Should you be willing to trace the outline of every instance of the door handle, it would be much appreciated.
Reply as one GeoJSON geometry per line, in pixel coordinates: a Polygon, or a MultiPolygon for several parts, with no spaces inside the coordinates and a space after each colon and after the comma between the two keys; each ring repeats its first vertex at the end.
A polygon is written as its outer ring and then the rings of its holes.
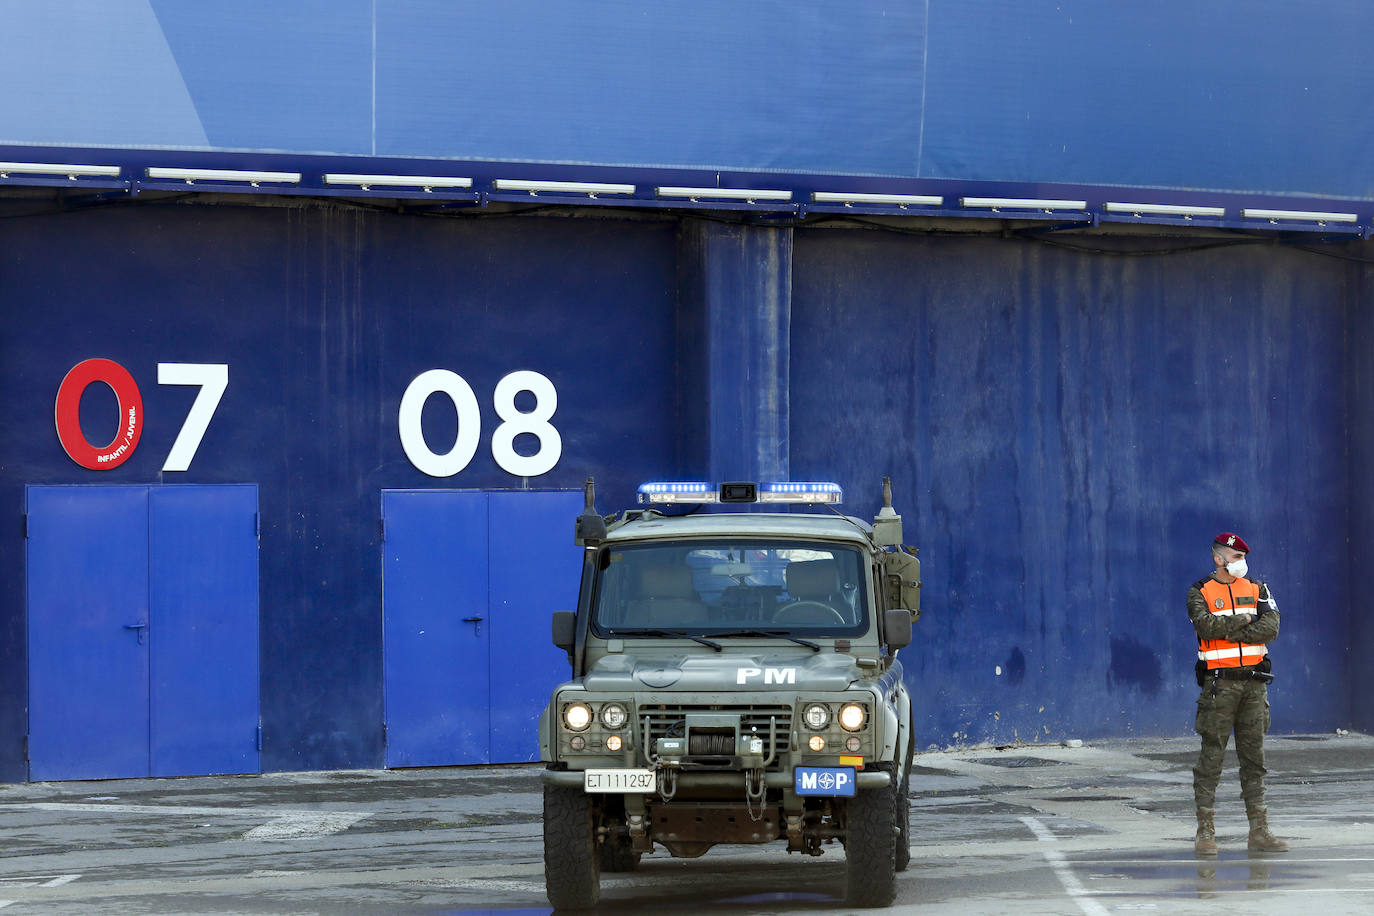
{"type": "Polygon", "coordinates": [[[463,618],[463,622],[475,623],[475,635],[480,635],[480,630],[481,622],[485,619],[481,616],[471,616],[463,618]]]}
{"type": "Polygon", "coordinates": [[[123,625],[125,629],[137,630],[138,643],[141,645],[145,643],[145,632],[148,625],[144,623],[139,623],[135,624],[129,624],[123,625]]]}

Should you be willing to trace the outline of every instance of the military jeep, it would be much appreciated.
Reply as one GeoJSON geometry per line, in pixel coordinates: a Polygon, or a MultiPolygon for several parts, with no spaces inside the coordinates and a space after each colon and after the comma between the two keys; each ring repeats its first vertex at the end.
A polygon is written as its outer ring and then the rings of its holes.
{"type": "Polygon", "coordinates": [[[895,876],[909,861],[907,785],[912,754],[912,708],[896,652],[912,640],[912,623],[919,615],[919,560],[903,541],[886,478],[883,509],[871,525],[835,511],[794,513],[788,504],[837,504],[841,492],[834,484],[645,484],[638,493],[643,509],[604,518],[595,512],[591,480],[575,539],[585,550],[578,609],[553,614],[553,642],[568,652],[573,678],[556,688],[539,724],[544,792],[545,872],[548,898],[556,909],[584,909],[598,903],[600,872],[630,871],[657,845],[675,857],[699,857],[715,844],[785,843],[788,851],[817,857],[838,842],[845,849],[847,904],[885,907],[895,898],[895,876]],[[790,511],[684,513],[684,505],[754,503],[790,511]]]}

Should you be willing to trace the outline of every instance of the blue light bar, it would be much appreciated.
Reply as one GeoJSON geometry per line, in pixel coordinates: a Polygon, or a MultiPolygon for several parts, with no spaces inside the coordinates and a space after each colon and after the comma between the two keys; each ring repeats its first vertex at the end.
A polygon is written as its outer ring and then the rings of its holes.
{"type": "Polygon", "coordinates": [[[651,482],[642,484],[638,489],[638,503],[643,504],[667,504],[678,503],[697,504],[718,502],[718,489],[715,485],[704,482],[651,482]]]}
{"type": "MultiPolygon", "coordinates": [[[[838,484],[827,482],[776,482],[758,484],[756,502],[772,504],[839,504],[842,500],[842,490],[838,484]]],[[[704,504],[720,502],[720,489],[718,485],[706,482],[694,481],[690,482],[651,482],[642,484],[638,489],[638,503],[643,504],[704,504]]]]}
{"type": "Polygon", "coordinates": [[[762,503],[819,504],[839,504],[842,500],[842,489],[838,484],[830,482],[783,482],[781,483],[763,483],[759,485],[758,501],[762,503]]]}

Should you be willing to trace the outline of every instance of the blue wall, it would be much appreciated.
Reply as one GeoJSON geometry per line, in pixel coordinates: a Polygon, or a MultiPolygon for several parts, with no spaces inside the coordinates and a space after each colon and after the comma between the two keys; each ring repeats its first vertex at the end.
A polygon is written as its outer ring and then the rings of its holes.
{"type": "Polygon", "coordinates": [[[1211,570],[1207,544],[1218,530],[1240,530],[1254,547],[1250,567],[1273,585],[1285,613],[1272,696],[1276,731],[1327,730],[1349,720],[1346,653],[1351,615],[1344,540],[1352,504],[1345,451],[1348,420],[1344,367],[1349,267],[1345,262],[1268,244],[1139,257],[1076,253],[1030,240],[916,238],[873,231],[797,231],[794,264],[791,466],[794,479],[839,477],[865,516],[878,508],[876,480],[892,475],[909,542],[922,548],[925,614],[904,660],[923,712],[922,742],[1042,740],[1101,734],[1179,735],[1191,730],[1196,645],[1183,605],[1188,586],[1211,570]]]}
{"type": "MultiPolygon", "coordinates": [[[[0,344],[0,386],[12,426],[0,466],[0,500],[18,520],[24,483],[256,482],[260,484],[263,769],[379,766],[381,755],[380,489],[415,487],[520,487],[522,482],[494,465],[489,445],[497,420],[490,400],[498,379],[516,369],[535,369],[553,381],[561,400],[552,422],[562,435],[563,459],[536,485],[574,487],[595,474],[609,498],[625,504],[642,478],[675,473],[673,336],[675,228],[671,223],[511,219],[453,221],[346,210],[168,206],[0,220],[0,305],[8,319],[0,344]],[[72,365],[98,355],[127,366],[143,393],[147,428],[131,460],[112,471],[89,472],[67,459],[53,429],[53,404],[58,385],[72,365]],[[413,468],[401,447],[396,419],[402,393],[416,374],[435,367],[454,370],[471,384],[482,410],[482,442],[470,466],[454,478],[432,479],[413,468]],[[158,362],[229,363],[229,386],[188,473],[159,471],[197,390],[156,384],[158,362]]],[[[18,521],[0,541],[0,678],[0,779],[23,779],[24,683],[24,542],[18,521]]],[[[440,398],[432,398],[424,411],[428,442],[439,452],[453,442],[455,414],[440,398]]],[[[97,385],[86,406],[88,438],[103,443],[113,424],[97,385]]]]}
{"type": "Polygon", "coordinates": [[[1374,29],[1374,7],[1360,0],[1300,5],[1273,0],[1190,2],[959,0],[896,3],[862,0],[843,5],[717,0],[649,4],[627,1],[524,0],[508,3],[346,0],[206,4],[189,0],[69,0],[65,3],[11,4],[0,38],[0,144],[238,150],[843,175],[1189,189],[1367,199],[1374,197],[1374,170],[1367,163],[1374,73],[1363,39],[1374,29]]]}
{"type": "MultiPolygon", "coordinates": [[[[922,707],[921,744],[1189,732],[1194,647],[1182,605],[1187,586],[1208,570],[1207,542],[1219,529],[1239,530],[1253,543],[1253,569],[1273,584],[1285,613],[1273,697],[1276,731],[1318,730],[1370,721],[1368,702],[1350,687],[1354,648],[1374,644],[1369,624],[1354,613],[1344,542],[1371,536],[1371,279],[1345,257],[1369,257],[1368,243],[1305,244],[1333,259],[1276,241],[929,235],[861,229],[749,229],[650,219],[476,214],[465,219],[321,205],[243,206],[186,202],[105,207],[0,220],[0,386],[12,432],[0,458],[0,500],[17,520],[24,483],[254,482],[260,485],[263,769],[379,766],[382,761],[379,493],[383,488],[521,486],[491,460],[492,389],[508,371],[534,368],[557,386],[563,458],[536,486],[573,487],[595,474],[603,511],[628,505],[639,480],[704,473],[710,464],[778,443],[777,416],[738,396],[738,372],[785,393],[791,478],[838,479],[858,516],[876,511],[880,476],[892,475],[908,536],[925,560],[925,613],[905,660],[922,707]],[[86,472],[64,455],[53,428],[53,397],[66,370],[96,355],[124,363],[143,391],[147,427],[132,460],[112,471],[86,472]],[[409,381],[429,368],[450,368],[472,384],[483,414],[482,442],[471,465],[454,479],[427,478],[406,459],[397,432],[397,407],[409,381]],[[156,383],[157,362],[228,363],[230,385],[188,473],[159,471],[196,391],[156,383]],[[760,331],[783,309],[791,323],[788,352],[767,357],[729,327],[760,331]],[[786,297],[776,264],[792,260],[786,297]]],[[[24,779],[24,543],[17,521],[0,543],[0,779],[24,779]]],[[[427,437],[437,451],[452,441],[454,413],[435,398],[424,411],[427,437]]],[[[83,412],[89,438],[108,436],[111,410],[95,390],[83,412]]]]}
{"type": "MultiPolygon", "coordinates": [[[[1352,286],[1358,293],[1358,301],[1351,309],[1346,339],[1347,395],[1349,406],[1349,461],[1348,470],[1350,517],[1348,540],[1347,568],[1356,572],[1362,567],[1369,545],[1374,542],[1374,476],[1369,471],[1374,465],[1374,355],[1374,267],[1363,266],[1353,271],[1352,286]]],[[[1374,703],[1369,690],[1358,675],[1363,660],[1374,647],[1374,617],[1351,607],[1349,631],[1335,644],[1345,646],[1348,669],[1357,674],[1348,681],[1352,722],[1364,732],[1374,732],[1374,703]]]]}

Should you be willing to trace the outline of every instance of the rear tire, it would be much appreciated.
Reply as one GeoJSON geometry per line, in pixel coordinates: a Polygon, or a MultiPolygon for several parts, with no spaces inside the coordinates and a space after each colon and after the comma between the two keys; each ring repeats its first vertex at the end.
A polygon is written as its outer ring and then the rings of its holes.
{"type": "Polygon", "coordinates": [[[897,831],[892,786],[881,790],[860,791],[847,801],[845,849],[847,878],[846,904],[857,907],[883,907],[891,905],[895,897],[895,866],[897,831]]]}
{"type": "Polygon", "coordinates": [[[596,839],[595,814],[590,796],[582,790],[545,785],[544,790],[543,839],[547,898],[556,910],[576,910],[593,908],[599,900],[600,856],[596,839]]]}

